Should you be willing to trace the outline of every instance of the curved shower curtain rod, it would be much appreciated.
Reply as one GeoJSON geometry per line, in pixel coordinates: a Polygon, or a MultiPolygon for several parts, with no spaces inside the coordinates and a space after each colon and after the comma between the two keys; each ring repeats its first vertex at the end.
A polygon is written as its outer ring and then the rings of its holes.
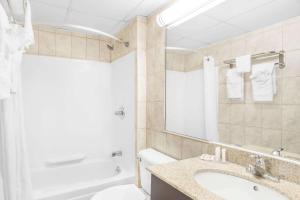
{"type": "MultiPolygon", "coordinates": [[[[126,42],[119,38],[115,36],[99,30],[97,29],[92,28],[79,25],[69,24],[65,24],[59,27],[61,27],[72,28],[80,30],[88,31],[89,32],[98,34],[104,36],[108,37],[119,42],[124,44],[125,47],[129,47],[129,42],[126,42]]],[[[111,50],[111,48],[114,49],[112,48],[114,47],[110,46],[109,46],[111,50]]]]}

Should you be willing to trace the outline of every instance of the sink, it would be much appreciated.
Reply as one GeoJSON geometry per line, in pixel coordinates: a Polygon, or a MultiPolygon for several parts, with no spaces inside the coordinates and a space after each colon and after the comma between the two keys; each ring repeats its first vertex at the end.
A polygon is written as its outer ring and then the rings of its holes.
{"type": "Polygon", "coordinates": [[[203,172],[199,172],[195,174],[194,178],[199,185],[204,188],[222,198],[226,200],[265,200],[269,199],[276,200],[290,200],[278,192],[274,190],[256,183],[247,180],[242,178],[221,173],[222,172],[205,171],[203,172]]]}

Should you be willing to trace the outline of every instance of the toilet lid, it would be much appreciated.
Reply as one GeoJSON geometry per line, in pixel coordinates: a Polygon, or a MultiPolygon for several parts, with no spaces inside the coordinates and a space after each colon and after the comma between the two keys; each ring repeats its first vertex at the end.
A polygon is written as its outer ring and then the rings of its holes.
{"type": "Polygon", "coordinates": [[[101,191],[94,196],[91,200],[146,200],[146,196],[133,184],[129,184],[131,185],[122,185],[109,188],[102,191],[101,191]]]}

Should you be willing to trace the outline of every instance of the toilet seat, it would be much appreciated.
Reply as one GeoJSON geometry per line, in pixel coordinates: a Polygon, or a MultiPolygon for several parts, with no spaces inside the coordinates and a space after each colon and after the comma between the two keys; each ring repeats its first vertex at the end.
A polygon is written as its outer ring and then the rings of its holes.
{"type": "Polygon", "coordinates": [[[102,191],[98,192],[95,196],[90,199],[93,200],[147,200],[148,198],[142,191],[133,184],[128,184],[130,185],[122,185],[111,187],[102,191]]]}

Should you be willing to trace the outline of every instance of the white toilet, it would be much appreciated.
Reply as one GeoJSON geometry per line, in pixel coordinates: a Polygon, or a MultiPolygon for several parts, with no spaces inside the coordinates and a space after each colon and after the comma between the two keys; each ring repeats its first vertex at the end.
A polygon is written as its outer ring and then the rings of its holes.
{"type": "Polygon", "coordinates": [[[136,185],[132,184],[126,185],[122,185],[111,187],[102,191],[101,191],[91,198],[91,200],[150,200],[151,188],[151,175],[146,169],[148,166],[166,163],[176,161],[176,160],[166,155],[152,149],[147,149],[139,152],[138,156],[140,163],[140,173],[142,189],[139,189],[136,185]]]}

